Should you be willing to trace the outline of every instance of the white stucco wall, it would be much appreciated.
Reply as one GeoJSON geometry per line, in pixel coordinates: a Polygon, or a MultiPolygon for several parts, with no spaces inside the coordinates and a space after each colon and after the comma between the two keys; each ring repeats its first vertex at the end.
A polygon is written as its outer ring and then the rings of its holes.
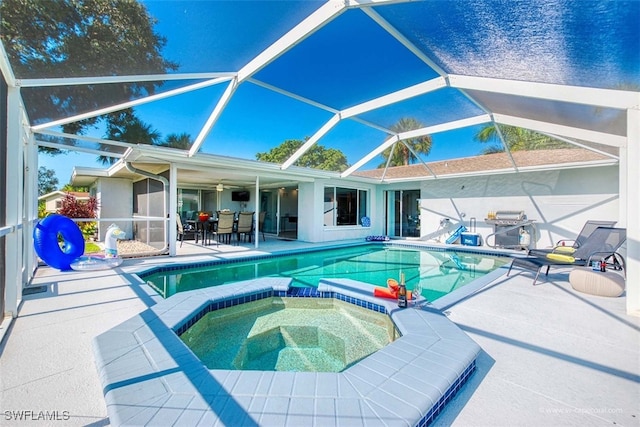
{"type": "MultiPolygon", "coordinates": [[[[99,208],[98,218],[122,218],[131,217],[133,210],[133,185],[132,180],[116,178],[101,178],[96,183],[96,196],[99,208]]],[[[104,241],[105,234],[106,230],[112,223],[116,223],[126,234],[127,239],[131,239],[133,232],[133,225],[131,221],[106,221],[99,223],[99,240],[104,241]]]]}
{"type": "Polygon", "coordinates": [[[535,220],[536,235],[532,236],[533,247],[548,247],[558,240],[574,238],[587,220],[619,220],[618,166],[605,166],[554,171],[515,173],[464,178],[434,180],[423,182],[421,188],[421,236],[426,237],[431,236],[439,227],[441,219],[449,218],[452,224],[463,223],[468,227],[471,218],[475,217],[477,222],[477,231],[483,238],[494,232],[493,225],[483,222],[489,211],[512,210],[524,210],[528,218],[535,220]]]}

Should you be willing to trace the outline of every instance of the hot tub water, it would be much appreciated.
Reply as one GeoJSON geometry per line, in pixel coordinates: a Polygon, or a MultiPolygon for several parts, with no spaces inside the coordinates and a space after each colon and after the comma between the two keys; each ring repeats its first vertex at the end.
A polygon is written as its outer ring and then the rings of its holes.
{"type": "Polygon", "coordinates": [[[399,336],[395,326],[387,315],[331,298],[283,298],[273,297],[214,311],[208,313],[180,336],[209,369],[328,372],[339,372],[392,342],[399,336]]]}

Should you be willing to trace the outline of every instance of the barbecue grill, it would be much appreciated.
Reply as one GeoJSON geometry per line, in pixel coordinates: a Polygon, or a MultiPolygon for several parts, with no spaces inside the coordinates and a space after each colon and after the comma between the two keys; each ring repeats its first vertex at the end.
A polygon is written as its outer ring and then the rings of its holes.
{"type": "Polygon", "coordinates": [[[525,231],[525,227],[530,226],[535,220],[528,220],[524,211],[508,210],[491,212],[485,220],[485,222],[494,226],[494,232],[486,238],[487,245],[494,247],[517,249],[528,249],[529,243],[523,244],[520,240],[521,233],[525,231]],[[489,240],[493,237],[493,245],[489,240]]]}

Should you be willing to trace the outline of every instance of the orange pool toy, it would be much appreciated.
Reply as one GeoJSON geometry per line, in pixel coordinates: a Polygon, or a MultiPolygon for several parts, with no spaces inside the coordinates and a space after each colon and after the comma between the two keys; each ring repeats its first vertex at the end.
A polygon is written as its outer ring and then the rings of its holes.
{"type": "MultiPolygon", "coordinates": [[[[393,289],[382,287],[376,286],[374,289],[374,296],[383,298],[396,299],[398,298],[398,293],[397,288],[393,289]]],[[[407,299],[410,300],[412,299],[411,291],[407,290],[407,299]]],[[[388,280],[393,280],[392,278],[388,280]]]]}
{"type": "Polygon", "coordinates": [[[377,297],[388,298],[393,299],[397,299],[397,291],[395,292],[387,288],[383,287],[375,287],[374,290],[374,296],[377,297]]]}

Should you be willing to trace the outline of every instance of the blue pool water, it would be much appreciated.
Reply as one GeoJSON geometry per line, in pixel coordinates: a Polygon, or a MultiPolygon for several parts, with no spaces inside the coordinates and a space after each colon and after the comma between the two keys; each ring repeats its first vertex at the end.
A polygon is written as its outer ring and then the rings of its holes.
{"type": "Polygon", "coordinates": [[[219,263],[180,269],[163,268],[140,276],[166,298],[176,293],[196,289],[225,284],[262,277],[288,277],[293,279],[293,286],[307,286],[316,287],[321,279],[334,278],[346,278],[372,284],[372,286],[385,286],[388,278],[399,278],[400,272],[404,273],[407,287],[410,291],[419,285],[422,290],[422,295],[429,300],[433,301],[500,267],[507,262],[508,258],[484,254],[437,250],[429,250],[416,247],[407,247],[392,245],[371,244],[365,245],[305,252],[292,255],[275,256],[250,260],[219,263]]]}

